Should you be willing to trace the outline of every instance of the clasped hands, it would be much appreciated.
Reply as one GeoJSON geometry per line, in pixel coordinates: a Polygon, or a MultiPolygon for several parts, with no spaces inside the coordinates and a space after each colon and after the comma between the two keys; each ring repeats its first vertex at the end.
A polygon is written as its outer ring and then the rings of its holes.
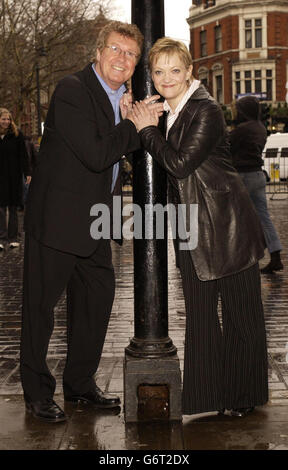
{"type": "Polygon", "coordinates": [[[128,119],[132,121],[136,127],[137,131],[139,131],[145,127],[153,125],[153,126],[157,126],[159,121],[159,117],[163,114],[163,103],[157,101],[160,97],[160,95],[154,95],[146,98],[142,101],[138,102],[132,102],[132,95],[130,91],[123,96],[120,105],[123,120],[124,118],[128,119]]]}

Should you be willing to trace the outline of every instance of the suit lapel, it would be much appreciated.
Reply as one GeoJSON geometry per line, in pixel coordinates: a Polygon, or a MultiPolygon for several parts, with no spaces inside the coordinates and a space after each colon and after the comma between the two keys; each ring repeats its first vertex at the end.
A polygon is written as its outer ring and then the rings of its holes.
{"type": "Polygon", "coordinates": [[[100,83],[97,77],[92,69],[92,64],[90,63],[80,72],[77,73],[77,74],[81,81],[85,83],[86,86],[90,91],[94,100],[100,105],[103,112],[108,118],[111,124],[111,125],[115,125],[115,118],[113,109],[107,94],[100,83]]]}

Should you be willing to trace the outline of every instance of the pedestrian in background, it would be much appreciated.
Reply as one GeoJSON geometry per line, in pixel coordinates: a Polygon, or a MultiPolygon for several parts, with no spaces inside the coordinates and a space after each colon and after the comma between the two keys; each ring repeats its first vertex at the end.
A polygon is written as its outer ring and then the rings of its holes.
{"type": "Polygon", "coordinates": [[[0,108],[0,250],[3,250],[6,242],[8,242],[10,248],[15,248],[19,246],[18,235],[18,222],[17,207],[22,205],[23,201],[23,174],[29,185],[31,178],[28,157],[22,133],[17,128],[13,120],[10,112],[5,108],[0,108]],[[7,222],[7,208],[8,210],[8,225],[7,222]]]}
{"type": "Polygon", "coordinates": [[[32,173],[37,163],[38,151],[31,137],[31,136],[24,135],[24,139],[25,145],[29,160],[29,165],[31,169],[32,173]]]}
{"type": "MultiPolygon", "coordinates": [[[[26,149],[28,156],[29,162],[29,166],[31,170],[31,174],[35,168],[37,161],[38,151],[31,137],[26,135],[24,135],[24,140],[26,149]]],[[[23,179],[23,209],[24,211],[24,206],[26,203],[27,195],[29,187],[29,185],[25,177],[23,179]]]]}
{"type": "MultiPolygon", "coordinates": [[[[252,412],[255,406],[265,405],[268,398],[267,357],[265,329],[258,262],[263,255],[265,244],[261,226],[243,183],[232,165],[224,117],[220,107],[203,86],[192,75],[192,58],[186,46],[182,43],[169,38],[162,38],[155,43],[149,54],[149,63],[155,88],[165,99],[163,109],[167,111],[166,132],[163,136],[157,122],[159,117],[143,102],[134,104],[132,115],[127,115],[135,124],[143,145],[151,155],[167,172],[170,186],[174,187],[173,203],[183,204],[187,207],[194,203],[198,208],[198,246],[179,248],[179,261],[186,307],[186,326],[183,389],[183,414],[230,410],[232,415],[240,417],[252,412]],[[222,327],[221,329],[217,310],[220,295],[222,311],[222,327]]],[[[185,214],[184,225],[190,227],[189,214],[185,214]]]]}
{"type": "Polygon", "coordinates": [[[263,228],[266,244],[271,257],[270,262],[260,271],[265,274],[270,274],[283,269],[280,253],[282,249],[281,243],[278,235],[270,216],[268,209],[266,195],[266,177],[262,169],[264,163],[262,159],[262,154],[267,138],[267,132],[265,127],[261,121],[261,109],[259,101],[256,97],[250,96],[245,96],[235,102],[233,108],[233,119],[235,123],[235,128],[231,131],[230,136],[231,152],[234,166],[239,173],[249,193],[251,199],[255,207],[263,228]]]}

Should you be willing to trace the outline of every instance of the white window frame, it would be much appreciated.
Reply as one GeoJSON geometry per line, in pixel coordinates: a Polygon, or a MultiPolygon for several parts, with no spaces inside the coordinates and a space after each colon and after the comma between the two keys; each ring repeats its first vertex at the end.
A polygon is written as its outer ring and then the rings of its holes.
{"type": "Polygon", "coordinates": [[[217,76],[221,76],[222,78],[222,100],[218,102],[221,104],[224,104],[225,100],[225,88],[224,75],[224,71],[223,64],[221,63],[217,63],[212,66],[213,85],[213,96],[217,101],[217,82],[216,78],[217,76]]]}
{"type": "Polygon", "coordinates": [[[255,11],[251,10],[247,13],[239,14],[239,50],[240,60],[244,60],[249,58],[253,56],[255,57],[257,56],[264,59],[268,57],[267,40],[267,12],[260,12],[256,8],[255,11]],[[262,25],[262,47],[255,47],[255,20],[261,19],[262,25]],[[252,48],[246,48],[245,22],[245,21],[250,19],[252,22],[252,48]]]}
{"type": "Polygon", "coordinates": [[[197,73],[198,77],[199,80],[201,81],[205,79],[207,80],[207,84],[209,87],[209,71],[207,67],[203,67],[203,66],[199,68],[197,73]]]}
{"type": "Polygon", "coordinates": [[[235,64],[232,69],[232,88],[233,100],[236,96],[236,82],[235,73],[240,71],[240,92],[241,94],[245,93],[245,71],[251,71],[251,93],[255,93],[255,70],[261,70],[261,82],[262,93],[267,93],[266,84],[267,75],[266,72],[268,70],[272,70],[272,77],[268,77],[272,79],[272,100],[270,101],[275,101],[276,97],[276,72],[275,61],[265,62],[263,63],[259,62],[235,64]]]}

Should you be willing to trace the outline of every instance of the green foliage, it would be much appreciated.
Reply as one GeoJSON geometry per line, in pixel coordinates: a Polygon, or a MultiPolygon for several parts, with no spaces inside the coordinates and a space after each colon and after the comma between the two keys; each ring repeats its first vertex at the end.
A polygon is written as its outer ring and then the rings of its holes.
{"type": "Polygon", "coordinates": [[[228,108],[224,105],[221,105],[222,109],[226,123],[227,125],[231,125],[232,121],[232,113],[230,108],[228,108]]]}
{"type": "Polygon", "coordinates": [[[271,116],[274,120],[279,121],[288,119],[288,107],[286,101],[283,106],[280,102],[278,102],[277,107],[271,109],[271,116]]]}

